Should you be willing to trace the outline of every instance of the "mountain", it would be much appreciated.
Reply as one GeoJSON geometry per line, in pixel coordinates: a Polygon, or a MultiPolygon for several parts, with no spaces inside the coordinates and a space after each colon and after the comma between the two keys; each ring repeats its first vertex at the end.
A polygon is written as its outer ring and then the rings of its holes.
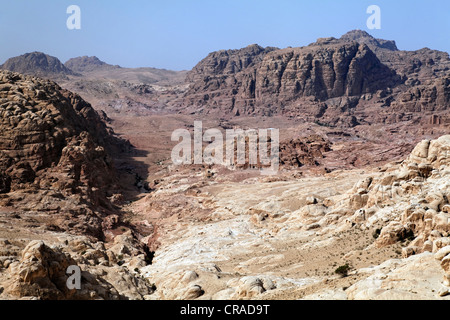
{"type": "Polygon", "coordinates": [[[188,74],[186,78],[186,82],[195,82],[201,80],[207,76],[212,76],[236,74],[242,71],[253,67],[257,64],[262,61],[263,57],[270,52],[271,52],[279,48],[270,47],[264,48],[256,44],[254,44],[246,47],[246,48],[234,50],[223,50],[211,53],[204,59],[197,64],[188,74]]]}
{"type": "MultiPolygon", "coordinates": [[[[90,57],[84,56],[70,59],[65,63],[65,67],[81,75],[83,79],[88,79],[91,81],[103,81],[107,80],[109,86],[111,81],[122,81],[141,85],[158,84],[160,83],[165,84],[180,83],[184,80],[185,72],[180,72],[162,69],[148,67],[134,68],[124,68],[117,65],[110,65],[94,56],[90,57]]],[[[75,81],[82,81],[78,77],[75,81]]]]}
{"type": "Polygon", "coordinates": [[[178,91],[185,86],[186,71],[176,71],[146,67],[138,68],[123,68],[117,65],[111,65],[94,56],[86,56],[73,58],[62,64],[59,59],[40,52],[35,52],[8,59],[0,68],[6,70],[39,77],[55,81],[64,88],[77,93],[87,100],[98,110],[103,110],[109,113],[120,112],[131,112],[135,113],[146,112],[155,106],[159,111],[166,104],[159,101],[163,99],[170,100],[170,98],[161,98],[159,92],[178,91]]]}
{"type": "Polygon", "coordinates": [[[102,61],[98,58],[94,56],[90,57],[86,56],[81,57],[73,58],[67,61],[64,65],[69,69],[78,73],[82,73],[108,69],[116,69],[121,67],[110,65],[102,61]]]}
{"type": "Polygon", "coordinates": [[[74,75],[74,72],[65,66],[61,62],[58,58],[45,54],[41,52],[33,52],[31,53],[26,53],[26,54],[8,59],[4,64],[0,66],[0,69],[2,69],[20,73],[44,77],[55,76],[61,76],[74,75]]]}
{"type": "MultiPolygon", "coordinates": [[[[211,53],[191,70],[186,77],[189,88],[182,98],[175,102],[175,106],[182,112],[204,114],[239,115],[270,115],[279,114],[302,118],[306,121],[313,122],[317,120],[332,126],[342,123],[353,126],[359,123],[394,122],[410,116],[410,112],[419,114],[424,111],[431,112],[446,110],[450,102],[449,96],[450,60],[448,53],[431,50],[427,48],[415,51],[403,51],[398,49],[394,41],[377,39],[362,30],[355,30],[345,34],[340,39],[332,38],[321,38],[307,46],[296,48],[264,48],[254,45],[238,50],[224,50],[211,53]],[[416,101],[415,107],[405,106],[405,101],[416,101]]],[[[428,113],[420,115],[424,117],[434,116],[428,113]]],[[[449,118],[445,114],[438,117],[449,118]]]]}
{"type": "Polygon", "coordinates": [[[407,84],[416,84],[425,82],[425,81],[439,77],[445,77],[450,69],[450,61],[448,53],[427,48],[423,48],[419,50],[411,51],[399,50],[396,45],[395,41],[376,39],[364,31],[358,30],[354,30],[347,33],[340,38],[340,41],[354,41],[365,44],[376,54],[380,61],[388,66],[407,79],[407,84]]]}
{"type": "Polygon", "coordinates": [[[31,75],[58,81],[58,83],[63,84],[86,81],[104,82],[107,87],[111,81],[118,81],[127,82],[126,86],[133,84],[142,84],[147,85],[151,84],[164,85],[182,84],[186,75],[186,71],[176,71],[146,67],[138,68],[123,68],[117,65],[110,65],[94,56],[90,57],[86,56],[69,59],[64,65],[58,58],[39,52],[33,52],[8,59],[0,68],[1,69],[28,75],[31,75]]]}
{"type": "MultiPolygon", "coordinates": [[[[210,90],[214,91],[214,96],[224,95],[230,97],[235,97],[232,103],[246,105],[271,104],[280,103],[300,97],[307,96],[313,96],[320,100],[324,100],[345,95],[351,96],[375,91],[400,83],[401,79],[391,70],[382,64],[376,56],[367,46],[354,43],[337,44],[327,40],[320,40],[319,42],[306,48],[292,48],[273,51],[269,53],[265,51],[260,55],[252,53],[247,59],[260,58],[258,62],[242,68],[231,68],[228,72],[221,68],[222,61],[213,60],[214,54],[209,56],[192,70],[187,79],[193,78],[192,74],[200,73],[204,76],[195,83],[189,94],[203,93],[210,90]],[[204,65],[217,67],[211,68],[212,72],[208,73],[204,65]]],[[[236,58],[232,53],[231,59],[236,58]]]]}

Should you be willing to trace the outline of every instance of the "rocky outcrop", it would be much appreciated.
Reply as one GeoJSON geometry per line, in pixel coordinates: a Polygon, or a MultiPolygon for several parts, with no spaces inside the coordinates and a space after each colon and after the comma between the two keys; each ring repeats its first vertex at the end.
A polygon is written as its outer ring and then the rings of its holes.
{"type": "Polygon", "coordinates": [[[318,165],[320,160],[324,157],[324,153],[330,151],[331,143],[320,136],[313,135],[311,136],[283,141],[280,144],[280,164],[286,167],[299,167],[307,165],[312,166],[318,165]]]}
{"type": "MultiPolygon", "coordinates": [[[[441,112],[447,110],[450,103],[450,76],[445,77],[429,81],[425,84],[416,86],[409,89],[405,92],[399,95],[398,100],[392,103],[392,111],[415,113],[428,112],[441,112]]],[[[438,115],[434,116],[438,118],[438,115]]]]}
{"type": "MultiPolygon", "coordinates": [[[[335,172],[324,175],[271,181],[252,177],[241,182],[227,181],[225,176],[205,177],[198,171],[179,169],[158,183],[153,192],[130,208],[141,220],[141,227],[148,226],[153,219],[165,220],[165,224],[158,224],[157,234],[137,240],[132,231],[116,234],[110,243],[93,241],[88,238],[58,233],[56,241],[0,241],[0,298],[90,299],[242,299],[301,298],[308,294],[329,290],[334,298],[361,299],[448,298],[449,240],[448,167],[449,135],[435,140],[426,140],[419,144],[405,161],[391,164],[373,171],[360,170],[335,172]],[[80,267],[82,271],[81,290],[67,290],[63,283],[69,276],[63,272],[68,264],[80,267]],[[346,277],[334,274],[338,266],[351,265],[346,277]],[[159,241],[154,253],[147,250],[143,244],[151,242],[152,238],[159,241]]],[[[111,216],[103,222],[114,224],[116,220],[111,216]]],[[[289,172],[279,173],[286,178],[289,172]]]]}
{"type": "Polygon", "coordinates": [[[8,266],[11,279],[6,289],[9,294],[19,297],[30,297],[34,296],[46,300],[54,300],[71,297],[71,293],[66,284],[67,277],[65,272],[70,265],[76,265],[75,261],[65,254],[60,251],[54,250],[45,245],[43,241],[32,241],[27,245],[23,251],[19,261],[8,266]]]}
{"type": "MultiPolygon", "coordinates": [[[[6,280],[2,282],[3,296],[12,299],[68,300],[142,300],[156,289],[135,271],[136,267],[144,267],[147,263],[138,255],[131,257],[125,253],[118,254],[113,250],[108,250],[102,242],[92,243],[87,239],[75,238],[63,244],[53,245],[47,245],[44,241],[36,240],[29,242],[17,258],[9,257],[7,264],[3,263],[6,268],[6,280]],[[80,269],[79,288],[68,287],[69,276],[74,273],[69,267],[80,269]]],[[[120,246],[130,248],[118,238],[115,242],[116,247],[120,246]]],[[[0,260],[0,271],[3,267],[0,260]]],[[[3,274],[0,272],[0,280],[3,274]]]]}
{"type": "Polygon", "coordinates": [[[447,244],[450,233],[449,195],[448,173],[449,175],[450,136],[446,135],[432,141],[425,140],[418,144],[411,154],[400,166],[392,168],[379,178],[369,184],[361,182],[359,186],[355,186],[353,190],[354,194],[349,200],[354,204],[352,208],[366,213],[362,225],[374,225],[377,219],[370,217],[381,207],[390,207],[390,214],[384,216],[383,227],[380,232],[376,242],[379,247],[387,246],[400,241],[410,241],[409,246],[402,251],[406,257],[423,252],[430,251],[435,252],[447,244]]]}
{"type": "Polygon", "coordinates": [[[92,107],[78,96],[68,91],[63,90],[53,82],[3,71],[0,75],[0,152],[2,156],[0,162],[0,190],[3,195],[3,205],[11,206],[19,210],[60,214],[59,218],[69,215],[72,219],[55,220],[59,228],[93,235],[102,238],[102,218],[115,210],[107,198],[120,191],[116,179],[112,159],[108,153],[127,147],[125,142],[114,137],[92,107]],[[25,198],[22,193],[32,193],[25,198]]]}
{"type": "Polygon", "coordinates": [[[371,92],[394,85],[400,81],[393,71],[382,64],[375,55],[367,46],[356,43],[346,44],[335,44],[326,40],[319,40],[318,42],[307,47],[296,49],[286,49],[273,53],[264,59],[257,73],[256,90],[256,98],[264,101],[263,97],[275,94],[279,95],[278,103],[285,103],[291,99],[304,96],[312,96],[322,101],[331,98],[343,96],[353,96],[371,92]]]}
{"type": "MultiPolygon", "coordinates": [[[[158,288],[154,295],[158,299],[183,299],[187,297],[205,299],[239,299],[298,298],[307,293],[327,289],[333,292],[333,297],[348,299],[448,299],[450,227],[449,184],[450,135],[434,140],[425,140],[417,145],[407,158],[372,170],[338,171],[317,176],[296,177],[291,170],[280,170],[278,179],[266,180],[252,177],[241,182],[227,181],[224,172],[217,169],[209,180],[217,180],[210,184],[204,180],[189,180],[193,170],[178,170],[159,184],[154,192],[138,204],[136,211],[146,219],[169,219],[161,214],[162,206],[175,199],[181,203],[170,210],[170,222],[158,226],[159,244],[152,264],[142,269],[145,276],[152,279],[158,288]],[[346,277],[335,275],[340,266],[351,266],[346,277]],[[210,209],[205,217],[200,211],[210,209]]],[[[321,143],[316,146],[316,156],[328,155],[321,143]]],[[[303,142],[320,142],[320,137],[311,137],[303,142]]],[[[298,144],[300,151],[304,146],[300,140],[298,144]]]]}

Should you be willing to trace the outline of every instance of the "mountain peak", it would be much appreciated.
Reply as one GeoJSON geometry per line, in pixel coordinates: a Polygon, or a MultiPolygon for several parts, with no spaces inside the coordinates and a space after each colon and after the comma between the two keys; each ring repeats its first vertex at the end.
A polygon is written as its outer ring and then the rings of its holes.
{"type": "Polygon", "coordinates": [[[340,40],[347,41],[356,41],[360,43],[368,45],[370,49],[375,51],[378,49],[387,49],[393,51],[397,51],[398,49],[396,45],[395,41],[379,39],[374,38],[374,37],[365,31],[357,29],[348,32],[341,37],[340,40]]]}
{"type": "Polygon", "coordinates": [[[364,30],[356,29],[354,30],[352,30],[344,34],[341,38],[343,40],[358,40],[362,38],[365,38],[376,39],[364,30]]]}
{"type": "Polygon", "coordinates": [[[109,68],[118,68],[118,66],[113,66],[106,63],[100,60],[98,57],[94,56],[81,56],[83,57],[78,57],[68,60],[65,64],[66,67],[76,72],[80,73],[92,71],[100,69],[109,68]]]}
{"type": "Polygon", "coordinates": [[[70,69],[64,66],[58,58],[48,55],[44,53],[35,51],[36,52],[27,53],[20,56],[14,57],[7,60],[1,67],[3,69],[15,72],[26,74],[31,74],[40,76],[55,75],[71,75],[74,73],[70,69]]]}

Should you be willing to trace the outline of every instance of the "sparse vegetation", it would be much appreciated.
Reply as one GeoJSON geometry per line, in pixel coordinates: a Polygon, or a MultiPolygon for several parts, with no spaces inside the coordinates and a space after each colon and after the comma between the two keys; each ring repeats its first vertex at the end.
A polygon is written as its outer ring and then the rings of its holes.
{"type": "Polygon", "coordinates": [[[380,236],[381,232],[381,229],[378,228],[378,230],[377,228],[373,234],[373,238],[376,239],[380,236]]]}
{"type": "Polygon", "coordinates": [[[343,265],[339,267],[335,270],[335,273],[343,277],[349,276],[348,275],[349,270],[350,272],[350,266],[348,264],[344,264],[346,265],[343,265]]]}

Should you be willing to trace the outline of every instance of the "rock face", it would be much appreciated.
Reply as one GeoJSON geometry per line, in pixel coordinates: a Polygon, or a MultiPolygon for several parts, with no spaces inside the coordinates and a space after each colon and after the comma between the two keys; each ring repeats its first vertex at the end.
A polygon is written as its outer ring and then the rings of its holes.
{"type": "Polygon", "coordinates": [[[395,70],[400,75],[407,78],[406,85],[412,85],[419,84],[431,79],[442,77],[448,74],[450,60],[449,59],[448,53],[426,48],[414,51],[404,51],[397,48],[395,41],[379,39],[376,39],[364,31],[358,30],[354,30],[347,33],[340,38],[341,41],[355,41],[362,44],[365,44],[375,53],[382,63],[395,70]]]}
{"type": "Polygon", "coordinates": [[[138,267],[144,267],[146,263],[141,255],[136,254],[131,260],[132,250],[139,251],[139,249],[130,247],[128,242],[122,242],[123,238],[118,238],[114,243],[114,247],[109,251],[102,242],[94,243],[84,238],[73,238],[64,244],[48,245],[43,241],[35,240],[28,243],[17,258],[13,257],[8,260],[6,274],[0,273],[4,292],[0,293],[10,299],[71,300],[142,300],[156,289],[135,271],[129,270],[138,267]],[[66,283],[73,271],[68,273],[69,266],[79,268],[80,272],[80,288],[69,288],[66,283]],[[117,247],[121,249],[120,256],[118,251],[117,247]],[[6,276],[6,280],[1,277],[6,276]]]}
{"type": "Polygon", "coordinates": [[[109,130],[92,107],[78,96],[62,89],[54,83],[14,73],[2,71],[0,75],[0,151],[1,155],[0,166],[0,191],[3,195],[3,205],[14,206],[34,212],[44,212],[61,214],[55,221],[59,228],[87,233],[102,238],[102,216],[114,210],[107,198],[119,189],[111,159],[108,154],[125,143],[112,136],[109,130]],[[73,218],[57,222],[66,214],[73,218]],[[34,196],[23,197],[23,193],[30,193],[34,196]]]}
{"type": "MultiPolygon", "coordinates": [[[[381,216],[371,217],[375,211],[384,211],[383,222],[384,226],[377,237],[376,243],[380,248],[400,241],[411,241],[409,248],[404,250],[404,255],[408,256],[426,251],[435,251],[433,242],[448,238],[449,232],[449,216],[447,212],[449,185],[447,181],[449,172],[450,136],[446,135],[432,141],[425,140],[418,144],[407,159],[397,166],[388,168],[381,177],[361,180],[350,192],[349,207],[357,211],[355,218],[362,212],[364,217],[363,221],[350,220],[356,223],[362,223],[365,227],[375,225],[377,221],[381,224],[381,216]]],[[[437,244],[438,248],[443,245],[437,244]]]]}
{"type": "Polygon", "coordinates": [[[187,95],[195,95],[191,100],[194,104],[203,100],[204,105],[221,98],[220,104],[225,104],[231,110],[242,108],[241,113],[255,110],[249,108],[264,106],[281,106],[299,98],[311,96],[321,101],[345,95],[350,96],[360,95],[389,87],[400,83],[400,79],[394,71],[382,64],[368,46],[355,43],[336,43],[331,40],[321,39],[315,44],[302,48],[275,50],[271,48],[265,49],[255,46],[236,51],[212,53],[189,73],[187,80],[195,83],[187,95]]]}
{"type": "Polygon", "coordinates": [[[324,157],[324,153],[330,151],[331,144],[322,137],[313,135],[308,137],[293,139],[289,141],[282,141],[280,144],[280,164],[289,167],[300,167],[306,165],[315,166],[313,165],[318,165],[318,160],[324,157]]]}
{"type": "Polygon", "coordinates": [[[65,254],[59,251],[52,250],[41,241],[33,241],[28,244],[23,251],[19,262],[10,266],[10,275],[14,279],[7,290],[12,295],[20,297],[35,296],[45,300],[49,299],[54,300],[61,299],[65,297],[70,297],[70,292],[66,285],[66,270],[71,265],[76,265],[75,261],[65,254]]]}
{"type": "Polygon", "coordinates": [[[50,56],[40,52],[32,52],[16,57],[8,59],[0,68],[1,69],[7,70],[20,73],[46,77],[49,76],[62,75],[64,76],[73,74],[73,71],[68,68],[61,63],[57,58],[50,56]]]}
{"type": "Polygon", "coordinates": [[[440,113],[449,106],[448,87],[450,60],[447,53],[431,50],[426,48],[416,51],[399,51],[394,41],[375,39],[364,31],[356,30],[343,35],[340,39],[330,38],[322,38],[305,47],[280,49],[272,48],[265,48],[255,45],[239,50],[218,51],[210,54],[188,73],[186,80],[190,87],[183,98],[174,102],[182,112],[238,116],[243,115],[265,115],[282,114],[302,118],[308,122],[319,121],[327,125],[353,127],[361,123],[392,123],[411,119],[413,115],[420,118],[425,115],[420,113],[425,109],[430,116],[435,115],[443,118],[440,123],[445,123],[448,119],[440,113]]]}
{"type": "MultiPolygon", "coordinates": [[[[414,113],[427,112],[431,111],[434,112],[439,112],[446,111],[450,103],[450,76],[439,78],[440,79],[431,80],[426,84],[417,86],[410,88],[405,92],[400,95],[398,101],[392,102],[392,110],[394,111],[414,113]]],[[[437,116],[435,117],[442,119],[448,119],[444,113],[441,117],[437,116]]]]}
{"type": "Polygon", "coordinates": [[[277,103],[281,103],[298,97],[311,96],[323,101],[332,98],[343,96],[353,96],[376,91],[394,85],[400,81],[393,71],[382,64],[371,50],[365,45],[354,43],[338,45],[326,40],[319,40],[318,42],[305,48],[295,49],[285,49],[271,54],[261,63],[261,70],[257,73],[256,90],[255,98],[265,100],[261,98],[276,93],[279,97],[277,103]]]}
{"type": "Polygon", "coordinates": [[[138,235],[129,224],[122,222],[122,211],[113,203],[122,198],[122,189],[118,182],[117,173],[110,155],[129,149],[129,144],[115,136],[92,107],[77,95],[62,89],[53,82],[6,71],[0,71],[0,216],[0,294],[2,299],[42,299],[46,300],[75,299],[142,299],[156,289],[135,271],[151,262],[151,253],[146,246],[138,241],[138,235]],[[81,289],[69,289],[67,283],[69,266],[78,266],[81,271],[81,289]]]}
{"type": "Polygon", "coordinates": [[[224,50],[210,53],[207,57],[197,64],[187,75],[186,80],[189,82],[203,81],[208,82],[214,79],[204,79],[213,76],[233,75],[245,70],[253,67],[263,60],[264,56],[270,52],[278,49],[279,48],[270,47],[264,48],[256,44],[254,44],[245,48],[236,50],[224,50]]]}

